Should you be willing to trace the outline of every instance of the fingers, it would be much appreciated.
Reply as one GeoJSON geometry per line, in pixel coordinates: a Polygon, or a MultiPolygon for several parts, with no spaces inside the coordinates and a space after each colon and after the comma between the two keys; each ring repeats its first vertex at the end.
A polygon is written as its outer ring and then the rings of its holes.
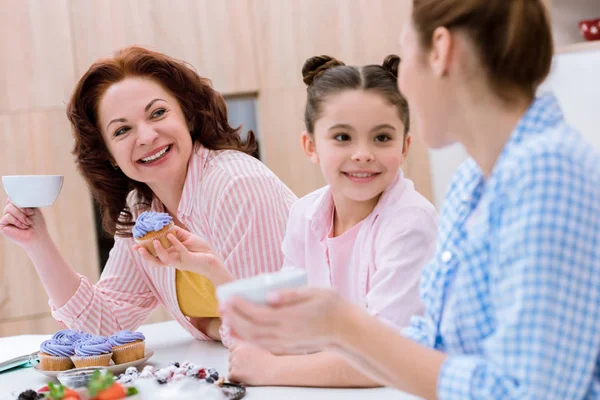
{"type": "Polygon", "coordinates": [[[275,340],[276,338],[273,327],[257,325],[243,316],[236,313],[231,313],[227,319],[228,323],[231,327],[231,336],[241,341],[253,343],[264,340],[275,340]]]}
{"type": "Polygon", "coordinates": [[[138,245],[134,245],[133,247],[135,251],[137,251],[143,259],[151,265],[156,266],[162,266],[160,262],[158,262],[157,258],[150,253],[147,249],[143,247],[138,245]]]}
{"type": "Polygon", "coordinates": [[[19,210],[29,216],[31,216],[35,214],[36,208],[22,208],[18,207],[11,202],[10,198],[7,197],[6,200],[6,205],[12,205],[19,210]]]}
{"type": "Polygon", "coordinates": [[[179,264],[179,255],[176,253],[167,251],[158,240],[154,240],[153,243],[156,254],[158,259],[164,266],[168,266],[177,267],[179,264]]]}
{"type": "Polygon", "coordinates": [[[171,243],[173,248],[181,255],[185,254],[189,251],[181,242],[176,236],[172,234],[168,234],[167,237],[171,243]]]}
{"type": "MultiPolygon", "coordinates": [[[[184,241],[190,237],[191,233],[184,229],[176,225],[175,225],[173,230],[174,232],[174,234],[173,235],[177,237],[179,241],[184,241]]],[[[168,234],[171,235],[173,234],[168,234]]]]}
{"type": "Polygon", "coordinates": [[[262,306],[257,306],[240,299],[236,299],[222,308],[224,324],[231,328],[231,335],[238,339],[255,343],[258,341],[266,340],[271,341],[277,339],[274,333],[278,324],[276,316],[272,315],[273,313],[270,308],[262,306]]]}
{"type": "Polygon", "coordinates": [[[268,294],[267,299],[268,304],[272,306],[285,306],[292,305],[310,300],[317,294],[312,289],[290,289],[288,290],[282,290],[274,292],[268,294]]]}
{"type": "Polygon", "coordinates": [[[10,213],[6,213],[0,220],[0,228],[8,227],[9,226],[13,226],[20,229],[27,229],[31,226],[22,222],[10,213]]]}
{"type": "Polygon", "coordinates": [[[241,298],[234,298],[228,303],[232,311],[242,316],[249,321],[255,324],[271,327],[277,325],[279,319],[277,316],[277,311],[268,306],[257,305],[241,298]]]}
{"type": "MultiPolygon", "coordinates": [[[[20,222],[22,224],[20,227],[25,229],[30,226],[33,222],[25,212],[24,212],[13,204],[9,202],[6,206],[4,210],[4,215],[10,215],[20,222]]],[[[18,226],[20,225],[15,224],[14,225],[18,226]]]]}

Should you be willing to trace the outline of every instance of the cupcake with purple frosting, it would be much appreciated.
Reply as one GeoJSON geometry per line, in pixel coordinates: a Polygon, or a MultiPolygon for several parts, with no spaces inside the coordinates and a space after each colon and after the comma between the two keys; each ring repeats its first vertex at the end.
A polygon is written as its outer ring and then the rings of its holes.
{"type": "Polygon", "coordinates": [[[145,351],[145,336],[140,332],[134,332],[127,330],[123,330],[112,335],[109,339],[110,344],[113,346],[113,354],[112,358],[115,364],[122,364],[138,360],[144,357],[145,351]]]}
{"type": "Polygon", "coordinates": [[[93,335],[79,331],[72,330],[68,329],[58,331],[53,335],[51,339],[58,343],[66,344],[68,345],[72,345],[81,339],[92,337],[93,335]]]}
{"type": "Polygon", "coordinates": [[[135,242],[139,245],[147,249],[152,255],[156,256],[156,253],[153,242],[155,240],[159,240],[163,248],[168,249],[172,245],[166,236],[173,231],[174,225],[172,218],[169,214],[150,211],[145,211],[139,215],[134,226],[132,231],[135,242]]]}
{"type": "Polygon", "coordinates": [[[107,338],[102,336],[94,336],[81,339],[74,344],[75,355],[71,357],[71,358],[76,368],[99,366],[105,367],[108,366],[112,357],[112,346],[107,338]]]}
{"type": "Polygon", "coordinates": [[[58,341],[58,340],[51,339],[42,342],[38,355],[41,369],[47,371],[64,371],[73,368],[73,363],[71,358],[75,353],[73,343],[69,344],[58,341]]]}

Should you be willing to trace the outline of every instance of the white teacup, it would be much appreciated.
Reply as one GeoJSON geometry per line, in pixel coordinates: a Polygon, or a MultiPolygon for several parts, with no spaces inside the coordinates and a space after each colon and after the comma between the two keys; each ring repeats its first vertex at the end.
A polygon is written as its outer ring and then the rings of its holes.
{"type": "Polygon", "coordinates": [[[275,291],[283,289],[291,289],[301,287],[307,285],[307,279],[306,272],[302,269],[291,269],[273,273],[262,274],[251,278],[236,281],[217,287],[216,292],[219,303],[223,304],[230,298],[234,296],[238,296],[256,304],[266,304],[268,294],[275,291]]]}
{"type": "Polygon", "coordinates": [[[21,208],[37,208],[50,206],[55,202],[62,188],[64,180],[64,176],[60,175],[14,175],[12,176],[2,176],[2,182],[4,189],[12,203],[21,208]]]}

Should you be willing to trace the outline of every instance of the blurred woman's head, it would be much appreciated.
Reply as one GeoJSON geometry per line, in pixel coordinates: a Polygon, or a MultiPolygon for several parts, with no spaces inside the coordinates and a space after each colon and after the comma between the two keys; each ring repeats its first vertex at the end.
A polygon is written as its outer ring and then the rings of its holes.
{"type": "Polygon", "coordinates": [[[492,96],[507,107],[524,105],[531,102],[539,85],[549,73],[553,52],[553,41],[547,12],[541,0],[413,0],[412,18],[403,31],[401,42],[404,60],[399,73],[399,87],[410,103],[420,132],[429,146],[434,148],[443,147],[455,141],[452,130],[463,111],[461,99],[468,96],[472,102],[492,96]]]}

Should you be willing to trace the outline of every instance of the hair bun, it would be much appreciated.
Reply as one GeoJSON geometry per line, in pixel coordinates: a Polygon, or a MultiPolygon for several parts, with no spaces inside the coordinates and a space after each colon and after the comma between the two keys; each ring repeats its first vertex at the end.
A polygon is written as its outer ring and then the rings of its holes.
{"type": "Polygon", "coordinates": [[[396,55],[392,54],[386,57],[383,62],[382,67],[384,69],[387,71],[396,78],[398,77],[398,68],[401,61],[400,57],[396,55]]]}
{"type": "Polygon", "coordinates": [[[302,69],[302,74],[304,83],[309,86],[313,83],[315,79],[324,73],[327,69],[338,66],[344,66],[344,63],[332,57],[325,55],[315,56],[308,59],[305,62],[302,69]]]}

